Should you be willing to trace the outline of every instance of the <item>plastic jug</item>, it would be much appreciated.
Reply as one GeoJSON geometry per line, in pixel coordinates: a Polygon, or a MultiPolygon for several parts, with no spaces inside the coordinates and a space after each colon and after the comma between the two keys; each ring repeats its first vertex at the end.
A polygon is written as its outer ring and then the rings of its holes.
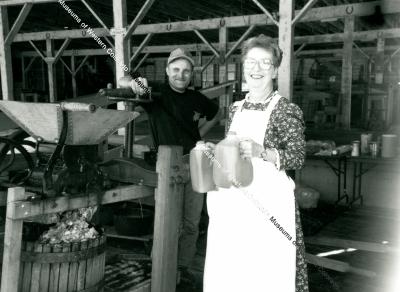
{"type": "Polygon", "coordinates": [[[253,167],[251,161],[247,161],[241,158],[239,152],[239,138],[237,137],[235,132],[228,132],[226,138],[217,144],[215,150],[215,158],[213,166],[213,175],[214,181],[217,187],[229,188],[233,185],[240,186],[247,186],[253,181],[253,167]]]}
{"type": "Polygon", "coordinates": [[[190,152],[190,172],[192,187],[195,192],[204,193],[215,189],[215,185],[213,179],[213,169],[211,161],[212,155],[208,148],[206,146],[204,141],[198,141],[195,147],[190,152]]]}

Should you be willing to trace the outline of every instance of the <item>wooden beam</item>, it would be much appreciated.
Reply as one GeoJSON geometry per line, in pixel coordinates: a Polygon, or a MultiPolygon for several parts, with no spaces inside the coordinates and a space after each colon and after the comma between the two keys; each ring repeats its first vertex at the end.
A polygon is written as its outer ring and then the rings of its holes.
{"type": "MultiPolygon", "coordinates": [[[[27,4],[40,4],[51,3],[55,3],[59,1],[57,0],[3,0],[0,2],[0,6],[11,6],[27,4]]],[[[78,1],[76,0],[65,0],[65,2],[72,1],[78,1]]]]}
{"type": "Polygon", "coordinates": [[[364,53],[364,50],[360,48],[357,44],[353,42],[353,46],[364,56],[368,59],[372,59],[371,58],[365,51],[364,53]]]}
{"type": "Polygon", "coordinates": [[[7,36],[6,40],[5,41],[6,45],[11,45],[15,37],[19,31],[23,24],[33,5],[34,4],[24,4],[24,5],[21,10],[10,31],[7,36]]]}
{"type": "Polygon", "coordinates": [[[292,25],[294,26],[311,8],[318,0],[309,0],[305,6],[297,13],[292,21],[292,25]]]}
{"type": "Polygon", "coordinates": [[[106,191],[100,196],[96,194],[83,195],[71,197],[58,197],[42,200],[38,202],[34,202],[21,199],[8,204],[7,209],[9,208],[14,219],[25,219],[44,214],[49,214],[71,210],[104,204],[109,204],[125,200],[129,200],[151,196],[154,194],[154,188],[146,186],[131,185],[111,189],[106,191]]]}
{"type": "Polygon", "coordinates": [[[207,41],[207,40],[198,30],[194,30],[195,34],[204,42],[202,43],[205,43],[217,58],[220,58],[220,54],[218,52],[211,43],[207,41]]]}
{"type": "Polygon", "coordinates": [[[353,40],[354,20],[354,16],[347,16],[345,19],[345,36],[343,48],[342,70],[341,93],[341,126],[346,129],[350,129],[351,123],[351,103],[352,81],[352,54],[353,40]]]}
{"type": "Polygon", "coordinates": [[[59,61],[61,62],[61,63],[67,70],[71,75],[73,75],[73,71],[72,70],[65,62],[61,57],[59,61]]]}
{"type": "Polygon", "coordinates": [[[284,52],[283,59],[278,71],[278,89],[281,95],[285,97],[290,100],[292,100],[293,84],[293,78],[294,42],[294,28],[292,25],[292,18],[294,11],[294,0],[280,0],[279,7],[279,45],[280,49],[284,52]]]}
{"type": "MultiPolygon", "coordinates": [[[[139,35],[153,33],[168,33],[198,30],[218,29],[220,26],[221,18],[212,18],[214,19],[195,20],[166,23],[149,24],[139,25],[133,33],[135,35],[139,35]]],[[[373,2],[361,3],[356,4],[314,8],[309,11],[299,22],[308,22],[345,17],[347,14],[346,9],[351,10],[347,7],[352,6],[352,15],[357,16],[365,16],[373,14],[376,5],[381,5],[378,0],[373,2]]],[[[73,38],[92,38],[82,29],[77,29],[73,30],[66,30],[37,32],[18,34],[15,38],[14,42],[19,42],[31,40],[45,40],[47,35],[54,39],[64,39],[68,37],[73,38]]],[[[228,28],[241,27],[247,27],[253,25],[263,26],[273,24],[265,14],[259,14],[255,15],[224,17],[225,24],[228,28]]],[[[389,4],[382,3],[383,13],[400,13],[400,2],[389,2],[389,4]]],[[[103,28],[92,29],[96,35],[100,37],[106,36],[110,36],[110,32],[103,28]]]]}
{"type": "Polygon", "coordinates": [[[80,0],[87,8],[96,19],[101,25],[104,29],[109,30],[109,28],[107,26],[98,15],[94,10],[88,3],[86,0],[80,0]]]}
{"type": "MultiPolygon", "coordinates": [[[[375,30],[365,31],[353,32],[353,38],[354,40],[367,42],[376,40],[380,34],[384,38],[400,38],[400,31],[399,27],[394,29],[389,29],[375,30]]],[[[333,34],[324,34],[308,36],[301,36],[295,37],[295,44],[304,43],[326,43],[343,42],[345,35],[344,33],[337,33],[333,34]]]]}
{"type": "MultiPolygon", "coordinates": [[[[102,49],[83,49],[79,50],[65,50],[62,56],[71,56],[104,55],[108,55],[107,52],[102,49]]],[[[310,50],[303,50],[303,49],[295,54],[298,56],[316,55],[333,54],[341,54],[342,49],[332,49],[310,50]]],[[[142,53],[168,53],[172,51],[177,45],[162,45],[160,46],[148,46],[142,49],[142,53]]],[[[198,50],[204,52],[209,51],[209,47],[204,44],[185,44],[179,46],[189,51],[194,51],[198,50]]],[[[19,57],[21,56],[30,57],[35,57],[38,53],[31,51],[27,51],[15,54],[19,57]]],[[[353,39],[359,41],[364,36],[364,32],[355,32],[353,35],[353,39]]],[[[399,46],[385,46],[385,51],[395,51],[399,46]]],[[[373,53],[372,51],[376,51],[376,47],[362,47],[366,52],[373,53]]],[[[227,47],[230,51],[237,42],[227,42],[227,47]]],[[[317,39],[313,36],[305,36],[310,38],[319,43],[322,40],[317,39]]],[[[295,44],[302,43],[297,39],[300,37],[295,37],[295,44]]],[[[132,47],[132,51],[136,51],[140,47],[132,47]]],[[[373,35],[378,35],[378,31],[373,31],[373,35]]],[[[218,46],[218,43],[211,43],[214,47],[218,46]]],[[[304,37],[300,36],[301,40],[304,41],[304,37]]],[[[385,35],[385,30],[382,30],[383,35],[385,35]]],[[[305,41],[305,44],[313,43],[305,41]]],[[[341,37],[345,34],[340,33],[341,37]]]]}
{"type": "Polygon", "coordinates": [[[34,61],[36,60],[37,56],[33,56],[29,63],[28,62],[28,66],[26,66],[25,71],[25,72],[29,71],[29,70],[31,67],[34,61]]]}
{"type": "Polygon", "coordinates": [[[135,18],[129,26],[126,32],[125,38],[130,38],[132,34],[139,25],[153,4],[155,0],[146,0],[146,2],[145,3],[137,14],[135,18]]]}
{"type": "Polygon", "coordinates": [[[54,64],[56,64],[59,59],[62,55],[66,48],[69,44],[71,41],[71,39],[67,38],[63,43],[59,49],[54,57],[54,64]]]}
{"type": "Polygon", "coordinates": [[[151,292],[174,292],[176,287],[176,281],[179,233],[181,222],[183,206],[183,195],[184,185],[179,182],[183,180],[176,174],[183,167],[182,162],[182,147],[174,146],[162,146],[159,147],[156,171],[158,174],[158,186],[155,191],[155,207],[154,234],[152,256],[151,292]]]}
{"type": "Polygon", "coordinates": [[[6,37],[9,32],[8,14],[7,7],[0,7],[0,74],[1,78],[2,98],[4,100],[14,100],[13,87],[13,75],[12,66],[11,45],[6,45],[6,37]]]}
{"type": "Polygon", "coordinates": [[[256,0],[252,0],[263,12],[276,26],[279,26],[279,22],[275,20],[274,16],[260,3],[256,0]]]}
{"type": "Polygon", "coordinates": [[[254,29],[255,27],[255,25],[251,25],[246,31],[232,47],[225,56],[225,59],[228,59],[229,57],[242,43],[250,34],[254,29]]]}
{"type": "Polygon", "coordinates": [[[46,57],[41,51],[33,42],[34,41],[29,41],[29,42],[39,56],[45,61],[46,57]]]}
{"type": "Polygon", "coordinates": [[[144,62],[146,60],[150,53],[146,53],[135,67],[133,71],[136,72],[144,62]]]}
{"type": "Polygon", "coordinates": [[[134,62],[137,57],[139,56],[142,51],[147,45],[150,41],[154,34],[153,33],[149,33],[141,43],[138,48],[133,51],[135,51],[133,55],[130,58],[130,62],[134,62]]]}
{"type": "Polygon", "coordinates": [[[297,56],[303,49],[306,45],[304,42],[294,53],[295,56],[297,56]]]}
{"type": "Polygon", "coordinates": [[[85,56],[84,58],[78,66],[74,72],[75,76],[77,72],[79,72],[82,67],[85,63],[89,57],[89,55],[85,56]]]}
{"type": "Polygon", "coordinates": [[[213,62],[216,57],[214,54],[206,63],[206,64],[203,65],[201,69],[201,73],[202,72],[213,62]]]}

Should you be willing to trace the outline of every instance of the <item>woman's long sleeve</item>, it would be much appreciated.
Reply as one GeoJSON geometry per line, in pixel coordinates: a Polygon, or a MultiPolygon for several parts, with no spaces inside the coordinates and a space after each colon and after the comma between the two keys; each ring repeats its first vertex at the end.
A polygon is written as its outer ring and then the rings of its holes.
{"type": "Polygon", "coordinates": [[[306,154],[305,147],[306,146],[304,134],[305,127],[303,118],[303,114],[301,110],[297,105],[284,101],[286,102],[281,102],[273,112],[271,121],[273,122],[273,135],[276,139],[275,144],[279,147],[275,147],[279,153],[279,163],[280,169],[290,170],[291,169],[298,169],[302,167],[304,163],[306,154]]]}

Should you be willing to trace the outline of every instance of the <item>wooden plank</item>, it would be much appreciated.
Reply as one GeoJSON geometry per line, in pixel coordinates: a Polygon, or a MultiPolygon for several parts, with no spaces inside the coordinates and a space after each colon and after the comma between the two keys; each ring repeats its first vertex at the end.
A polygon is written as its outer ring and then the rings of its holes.
{"type": "MultiPolygon", "coordinates": [[[[86,265],[87,260],[81,260],[83,261],[79,261],[78,271],[77,280],[77,291],[80,291],[84,289],[85,287],[85,283],[86,265]]],[[[80,243],[80,250],[86,250],[88,246],[88,242],[86,241],[80,243]]]]}
{"type": "Polygon", "coordinates": [[[7,7],[2,7],[1,5],[0,10],[0,74],[1,78],[2,98],[4,100],[14,100],[13,93],[13,76],[12,67],[11,46],[6,44],[6,37],[9,31],[8,14],[7,7]]]}
{"type": "Polygon", "coordinates": [[[178,250],[179,228],[180,229],[183,204],[183,184],[173,183],[173,178],[176,182],[177,170],[182,167],[182,147],[174,146],[160,146],[159,149],[156,169],[159,176],[158,186],[155,193],[155,212],[154,235],[152,255],[152,275],[151,292],[174,292],[176,285],[177,260],[178,250]]]}
{"type": "MultiPolygon", "coordinates": [[[[58,291],[59,282],[60,276],[60,268],[61,264],[59,263],[52,263],[54,264],[50,264],[50,274],[49,287],[49,291],[58,291]]],[[[52,245],[52,252],[62,252],[62,246],[57,244],[58,245],[52,245]]]]}
{"type": "MultiPolygon", "coordinates": [[[[40,290],[38,291],[48,291],[48,289],[50,281],[50,264],[46,263],[41,265],[40,282],[40,290]]],[[[50,253],[51,251],[51,245],[49,244],[44,244],[43,247],[43,253],[50,253]]]]}
{"type": "MultiPolygon", "coordinates": [[[[2,269],[1,288],[1,292],[17,292],[18,288],[16,284],[19,280],[21,247],[23,222],[22,220],[16,220],[12,209],[7,208],[6,217],[4,241],[3,262],[2,267],[8,267],[2,269]]],[[[8,189],[7,203],[10,204],[15,201],[25,199],[25,190],[21,187],[17,187],[8,189]]]]}
{"type": "MultiPolygon", "coordinates": [[[[79,263],[77,262],[72,262],[70,265],[68,277],[68,286],[67,290],[68,292],[72,292],[77,290],[78,271],[78,267],[79,263]]],[[[80,243],[74,242],[76,243],[72,243],[71,250],[73,252],[78,251],[80,247],[79,244],[80,243]]]]}
{"type": "MultiPolygon", "coordinates": [[[[30,290],[31,283],[32,269],[32,263],[30,262],[26,262],[24,263],[23,264],[23,268],[22,287],[22,292],[29,292],[30,290]]],[[[26,244],[25,251],[30,252],[32,252],[34,249],[34,243],[32,242],[26,242],[26,244]]],[[[22,268],[21,271],[22,273],[22,268]]]]}
{"type": "Polygon", "coordinates": [[[354,16],[347,16],[345,19],[345,38],[343,48],[342,70],[341,93],[341,116],[340,114],[341,121],[340,125],[345,128],[350,129],[351,119],[351,103],[352,81],[352,55],[354,23],[354,16]]]}
{"type": "MultiPolygon", "coordinates": [[[[90,289],[93,285],[94,268],[94,259],[93,257],[86,260],[86,265],[85,284],[85,289],[90,289]]],[[[98,244],[99,243],[95,241],[97,240],[90,240],[88,243],[88,249],[95,248],[98,244]]]]}
{"type": "MultiPolygon", "coordinates": [[[[39,263],[33,263],[32,266],[31,288],[30,292],[40,292],[45,291],[40,289],[41,268],[41,264],[39,263]]],[[[36,253],[42,253],[43,251],[43,244],[37,243],[36,244],[35,242],[33,251],[36,253]]]]}
{"type": "MultiPolygon", "coordinates": [[[[58,292],[67,292],[68,290],[69,270],[70,263],[69,262],[65,262],[60,265],[60,269],[59,286],[58,292]]],[[[62,246],[62,252],[65,253],[69,253],[71,250],[71,244],[69,243],[63,243],[62,246]]]]}
{"type": "Polygon", "coordinates": [[[145,186],[134,185],[119,187],[114,189],[108,190],[99,198],[99,194],[91,194],[87,196],[61,197],[51,198],[38,202],[22,201],[9,202],[7,210],[13,213],[13,218],[20,219],[32,217],[37,215],[48,214],[87,207],[91,206],[95,206],[99,204],[108,204],[127,200],[131,200],[145,197],[152,196],[154,192],[154,188],[145,186]]]}
{"type": "Polygon", "coordinates": [[[284,52],[282,61],[278,71],[278,86],[280,94],[290,100],[292,100],[293,90],[293,77],[294,49],[294,28],[292,25],[292,16],[294,12],[294,0],[280,0],[279,5],[279,45],[280,49],[284,52]]]}

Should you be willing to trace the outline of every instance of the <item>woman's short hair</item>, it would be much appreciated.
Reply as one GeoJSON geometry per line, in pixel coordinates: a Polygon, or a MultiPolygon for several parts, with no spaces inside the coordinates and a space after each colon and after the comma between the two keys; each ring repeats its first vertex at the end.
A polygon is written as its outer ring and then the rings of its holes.
{"type": "Polygon", "coordinates": [[[274,39],[263,34],[248,39],[243,43],[241,47],[241,51],[242,61],[245,59],[250,49],[255,48],[260,48],[268,51],[272,53],[273,60],[272,60],[275,67],[279,67],[281,63],[283,53],[274,39]]]}

